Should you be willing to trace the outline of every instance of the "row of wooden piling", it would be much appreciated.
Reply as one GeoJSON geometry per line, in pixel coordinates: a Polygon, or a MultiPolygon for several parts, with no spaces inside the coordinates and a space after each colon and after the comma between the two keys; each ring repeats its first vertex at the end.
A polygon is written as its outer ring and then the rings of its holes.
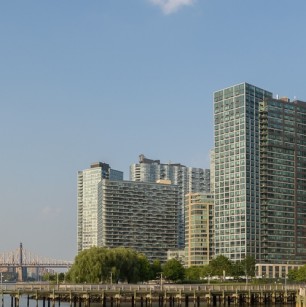
{"type": "MultiPolygon", "coordinates": [[[[61,294],[55,293],[27,295],[27,307],[29,307],[29,303],[30,299],[36,300],[36,306],[38,306],[38,300],[42,301],[42,307],[51,307],[60,306],[61,302],[66,302],[70,303],[70,307],[82,307],[80,306],[90,307],[91,303],[96,302],[100,303],[104,307],[120,307],[121,303],[130,303],[131,307],[152,307],[153,303],[159,307],[199,307],[203,304],[215,306],[221,304],[226,305],[253,304],[274,304],[278,303],[282,304],[293,303],[297,303],[297,307],[306,307],[306,297],[304,298],[293,291],[253,292],[240,292],[231,293],[223,291],[218,293],[210,292],[202,295],[194,294],[170,293],[162,292],[158,293],[140,294],[134,293],[129,295],[117,293],[118,294],[92,293],[69,293],[61,294]]],[[[22,293],[11,294],[11,307],[20,307],[19,304],[22,293]]],[[[2,307],[4,307],[4,300],[2,294],[2,307]]]]}

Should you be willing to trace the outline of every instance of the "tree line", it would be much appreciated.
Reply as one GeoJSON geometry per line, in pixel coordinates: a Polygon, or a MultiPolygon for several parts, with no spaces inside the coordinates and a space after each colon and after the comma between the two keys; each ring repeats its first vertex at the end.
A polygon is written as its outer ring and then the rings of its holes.
{"type": "MultiPolygon", "coordinates": [[[[185,268],[177,259],[172,259],[163,264],[156,260],[150,263],[146,256],[130,248],[124,248],[122,247],[116,248],[93,247],[79,253],[75,258],[74,263],[68,272],[64,276],[60,275],[59,281],[78,283],[112,283],[125,282],[130,283],[145,282],[151,280],[158,280],[162,277],[167,280],[175,282],[190,282],[207,280],[211,277],[216,276],[221,279],[225,276],[230,276],[236,278],[243,276],[248,276],[250,277],[255,275],[255,258],[247,256],[242,262],[232,262],[227,257],[220,255],[211,260],[209,264],[202,266],[196,266],[185,268]]],[[[55,280],[54,276],[49,275],[44,278],[50,280],[55,280]]]]}
{"type": "MultiPolygon", "coordinates": [[[[150,263],[146,256],[129,248],[113,248],[93,247],[79,253],[75,258],[74,264],[66,274],[60,273],[56,275],[48,273],[44,276],[44,280],[56,282],[89,283],[112,283],[125,282],[130,283],[145,282],[151,280],[157,280],[162,277],[167,280],[175,282],[208,282],[212,277],[222,280],[226,277],[230,277],[235,279],[246,278],[250,278],[255,276],[255,259],[251,256],[247,256],[244,260],[235,262],[222,255],[220,255],[211,260],[209,264],[201,266],[193,266],[186,268],[176,259],[172,259],[163,264],[156,260],[150,263]]],[[[286,277],[288,281],[299,282],[306,282],[306,264],[298,269],[290,270],[286,277]]]]}

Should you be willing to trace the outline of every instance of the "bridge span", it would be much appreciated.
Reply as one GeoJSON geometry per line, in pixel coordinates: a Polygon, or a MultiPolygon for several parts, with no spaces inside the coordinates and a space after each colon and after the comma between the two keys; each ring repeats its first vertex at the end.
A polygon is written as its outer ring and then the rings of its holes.
{"type": "Polygon", "coordinates": [[[12,270],[18,274],[18,281],[22,281],[26,280],[27,272],[27,268],[36,268],[37,270],[40,268],[53,268],[51,269],[60,268],[67,269],[71,267],[73,263],[73,261],[62,260],[58,260],[40,256],[36,255],[31,252],[24,249],[21,242],[19,248],[13,251],[5,252],[0,253],[0,268],[1,272],[4,269],[12,270]]]}

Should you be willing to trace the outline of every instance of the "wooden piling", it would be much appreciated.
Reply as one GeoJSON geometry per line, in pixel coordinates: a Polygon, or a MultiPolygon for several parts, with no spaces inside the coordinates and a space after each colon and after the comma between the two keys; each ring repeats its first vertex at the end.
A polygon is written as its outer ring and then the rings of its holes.
{"type": "Polygon", "coordinates": [[[189,303],[189,296],[187,295],[185,295],[185,307],[188,307],[189,303]]]}

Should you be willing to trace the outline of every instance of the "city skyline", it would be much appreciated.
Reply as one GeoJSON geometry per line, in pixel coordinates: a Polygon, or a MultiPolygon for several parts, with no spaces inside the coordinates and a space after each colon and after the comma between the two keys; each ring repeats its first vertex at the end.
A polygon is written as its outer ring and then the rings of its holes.
{"type": "Polygon", "coordinates": [[[122,171],[127,180],[130,165],[136,162],[139,154],[192,167],[209,168],[209,157],[213,144],[213,91],[243,82],[251,83],[280,95],[305,100],[304,72],[306,67],[303,31],[306,22],[303,17],[306,5],[303,1],[279,4],[257,1],[256,5],[240,1],[235,3],[200,1],[169,1],[137,0],[132,2],[112,1],[107,2],[93,1],[89,3],[74,1],[45,3],[30,0],[25,2],[0,4],[1,62],[0,104],[1,154],[0,199],[2,218],[0,232],[9,234],[1,237],[0,252],[14,250],[22,241],[25,248],[38,255],[70,260],[76,255],[77,203],[76,194],[77,188],[76,173],[96,161],[103,161],[122,171]]]}

